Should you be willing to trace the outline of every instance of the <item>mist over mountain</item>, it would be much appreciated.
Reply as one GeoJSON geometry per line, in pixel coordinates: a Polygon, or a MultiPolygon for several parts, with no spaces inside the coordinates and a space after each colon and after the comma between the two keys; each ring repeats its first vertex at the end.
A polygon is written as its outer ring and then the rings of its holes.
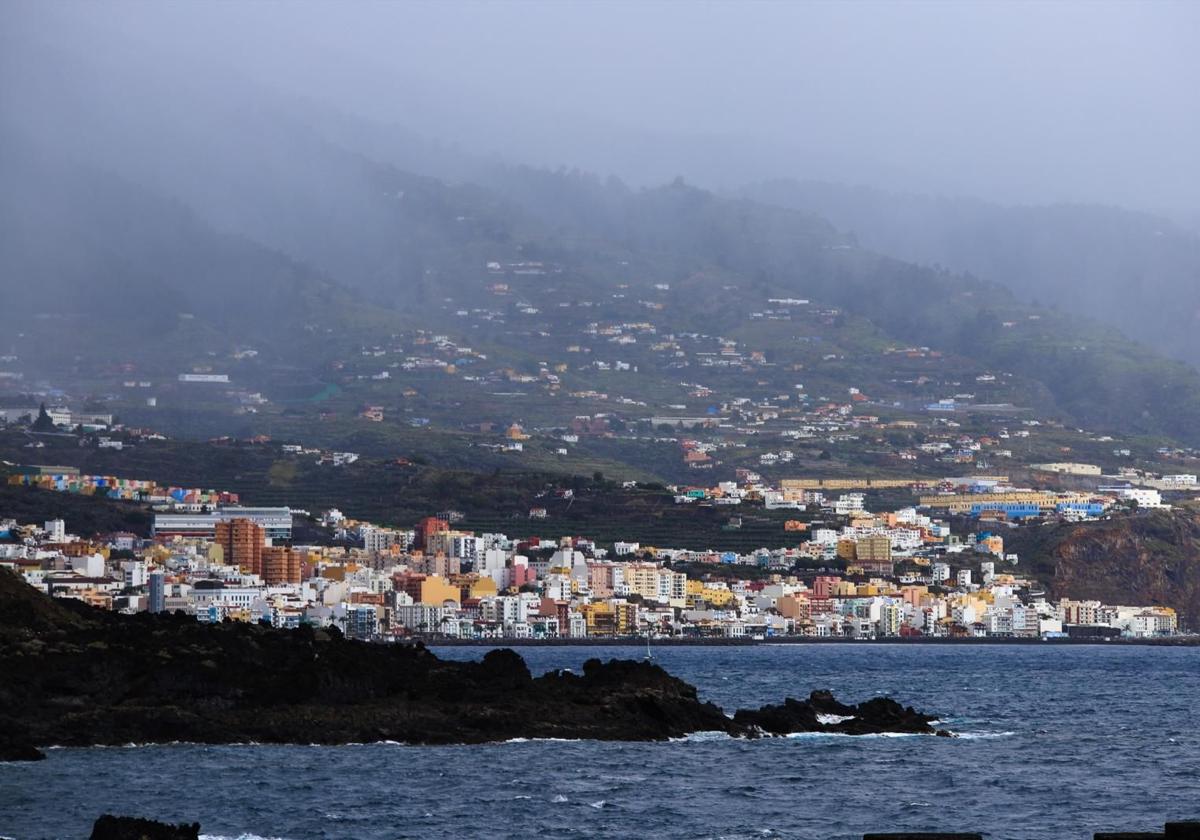
{"type": "MultiPolygon", "coordinates": [[[[526,28],[497,29],[498,7],[258,5],[14,4],[4,10],[0,128],[7,191],[2,199],[4,322],[21,325],[33,317],[84,316],[85,325],[56,331],[56,353],[104,355],[106,319],[142,321],[142,331],[121,334],[121,352],[146,361],[171,345],[170,365],[197,365],[251,343],[280,364],[323,370],[361,343],[413,327],[459,331],[497,282],[487,266],[537,262],[548,275],[521,293],[530,310],[547,294],[566,294],[558,322],[509,334],[472,324],[513,367],[531,366],[529,342],[662,305],[663,330],[757,336],[749,321],[772,297],[802,297],[838,309],[836,346],[861,359],[905,343],[952,354],[972,377],[1001,369],[1021,383],[1010,397],[1076,422],[1191,439],[1200,423],[1200,373],[1146,349],[1196,363],[1197,238],[1145,213],[1081,205],[1014,206],[831,187],[780,179],[815,174],[934,193],[972,190],[1002,200],[1129,201],[1138,207],[1190,207],[1194,162],[1180,150],[1196,126],[1169,91],[1146,97],[1147,78],[1172,91],[1194,68],[1172,35],[1158,54],[1132,53],[1126,78],[1104,90],[1079,76],[1099,60],[1087,49],[1063,47],[1080,65],[1057,66],[1039,33],[1032,62],[1010,84],[988,75],[1015,38],[1011,19],[985,37],[996,10],[939,14],[938,25],[966,40],[922,65],[883,30],[890,24],[918,28],[930,8],[865,5],[849,16],[824,6],[770,16],[757,7],[736,33],[719,28],[734,9],[720,4],[677,21],[667,5],[622,11],[595,29],[589,8],[538,5],[526,28]],[[1137,111],[1171,122],[1154,149],[1104,133],[1137,111]],[[1004,154],[979,134],[1001,126],[987,112],[1015,119],[1004,154]],[[919,79],[923,97],[889,99],[875,89],[884,78],[896,91],[919,79]],[[1071,124],[1057,120],[1055,95],[1080,94],[1071,124]],[[773,178],[734,195],[705,188],[773,178]],[[1054,82],[1040,99],[1025,86],[1037,78],[1054,82]],[[602,80],[579,75],[583,66],[610,68],[602,80]],[[957,56],[967,78],[940,73],[957,56]],[[1088,130],[1090,154],[1071,156],[1088,130]],[[951,139],[946,130],[962,122],[973,129],[951,139]],[[966,44],[990,47],[967,62],[966,44]],[[590,314],[564,311],[586,301],[590,314]]],[[[844,390],[870,380],[880,392],[896,388],[897,372],[862,361],[850,371],[821,373],[824,353],[803,364],[808,379],[844,390]]],[[[1129,46],[1122,9],[1105,7],[1091,30],[1099,42],[1129,46]]],[[[1156,32],[1192,12],[1148,10],[1136,25],[1156,32]]],[[[1062,7],[1042,23],[1069,28],[1083,7],[1062,7]]],[[[778,335],[767,346],[785,360],[798,337],[778,335]]]]}
{"type": "Polygon", "coordinates": [[[890,193],[874,189],[813,182],[774,181],[751,186],[740,193],[755,199],[818,214],[855,236],[862,245],[903,259],[965,271],[1007,287],[1026,300],[1085,315],[1111,325],[1167,354],[1194,364],[1200,362],[1200,237],[1161,217],[1117,208],[1093,205],[1002,206],[976,199],[890,193]]]}

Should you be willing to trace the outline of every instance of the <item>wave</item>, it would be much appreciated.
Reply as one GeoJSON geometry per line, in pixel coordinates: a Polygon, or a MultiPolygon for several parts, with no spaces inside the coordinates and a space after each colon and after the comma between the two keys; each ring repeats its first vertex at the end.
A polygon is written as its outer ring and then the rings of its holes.
{"type": "Polygon", "coordinates": [[[672,743],[695,742],[705,742],[729,740],[733,740],[734,736],[730,735],[729,733],[717,730],[711,731],[701,731],[690,733],[681,737],[668,739],[672,743]]]}
{"type": "Polygon", "coordinates": [[[971,732],[955,733],[955,737],[959,739],[968,740],[994,739],[1015,736],[1017,733],[1013,731],[1003,731],[999,732],[971,732]]]}
{"type": "MultiPolygon", "coordinates": [[[[67,750],[143,749],[161,747],[195,747],[212,748],[235,747],[294,747],[327,748],[375,746],[390,746],[401,747],[422,746],[394,740],[382,740],[371,742],[351,742],[343,744],[280,744],[252,741],[215,744],[185,741],[153,742],[131,742],[123,744],[101,744],[84,746],[68,745],[51,745],[40,748],[46,751],[67,750]]],[[[876,733],[855,735],[838,732],[799,732],[778,736],[786,738],[820,738],[845,737],[854,738],[915,737],[922,733],[876,733]]],[[[492,746],[531,743],[581,743],[590,739],[550,737],[517,737],[502,741],[454,745],[463,747],[478,746],[492,746]]],[[[683,736],[668,739],[668,743],[707,742],[734,740],[752,740],[717,730],[693,732],[683,736]]],[[[953,732],[955,738],[968,740],[1001,738],[1017,735],[1014,731],[992,732],[953,732]]],[[[849,716],[819,714],[818,719],[823,724],[831,725],[854,718],[849,716]]],[[[244,840],[254,840],[248,836],[244,840]]]]}
{"type": "Polygon", "coordinates": [[[895,733],[891,732],[879,733],[856,734],[837,732],[798,732],[785,734],[782,738],[794,739],[817,738],[852,738],[856,740],[878,738],[896,738],[929,737],[926,733],[895,733]]]}
{"type": "Polygon", "coordinates": [[[843,715],[824,713],[818,713],[816,716],[819,723],[826,725],[835,724],[854,719],[856,715],[843,715]]]}

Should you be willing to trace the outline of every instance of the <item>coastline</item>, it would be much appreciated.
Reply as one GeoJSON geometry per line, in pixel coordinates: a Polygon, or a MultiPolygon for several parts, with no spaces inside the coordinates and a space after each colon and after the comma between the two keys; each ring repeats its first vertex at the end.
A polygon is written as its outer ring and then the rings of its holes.
{"type": "MultiPolygon", "coordinates": [[[[932,637],[919,638],[887,637],[868,639],[781,636],[761,639],[743,638],[716,638],[710,639],[667,637],[650,639],[650,647],[747,647],[767,645],[840,645],[861,646],[865,645],[1002,646],[1113,646],[1200,647],[1200,635],[1174,637],[1098,639],[970,637],[966,638],[932,637]]],[[[646,647],[647,637],[527,639],[523,638],[466,639],[417,636],[411,638],[431,647],[646,647]]]]}

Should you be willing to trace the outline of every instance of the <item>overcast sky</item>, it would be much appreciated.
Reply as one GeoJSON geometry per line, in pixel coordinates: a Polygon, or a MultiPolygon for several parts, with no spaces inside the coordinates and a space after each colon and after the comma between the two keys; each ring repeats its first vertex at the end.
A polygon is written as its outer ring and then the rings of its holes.
{"type": "Polygon", "coordinates": [[[217,67],[278,90],[308,96],[478,152],[536,165],[577,166],[642,184],[681,175],[703,185],[728,186],[775,175],[843,181],[903,190],[967,194],[1008,202],[1094,201],[1191,215],[1200,203],[1200,2],[928,3],[444,2],[64,3],[4,3],[0,47],[36,40],[98,55],[112,53],[153,75],[180,69],[203,76],[217,67]]]}

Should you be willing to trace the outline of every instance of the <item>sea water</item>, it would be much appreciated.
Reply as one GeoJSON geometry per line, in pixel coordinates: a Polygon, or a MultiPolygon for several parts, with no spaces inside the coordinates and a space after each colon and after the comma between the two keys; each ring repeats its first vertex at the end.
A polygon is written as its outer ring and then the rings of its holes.
{"type": "MultiPolygon", "coordinates": [[[[793,838],[800,840],[858,839],[868,830],[970,830],[1010,840],[1084,840],[1100,829],[1159,830],[1166,819],[1200,818],[1200,648],[1088,646],[964,646],[847,644],[732,647],[662,647],[653,651],[657,661],[729,711],[828,688],[847,703],[882,695],[933,713],[960,738],[811,736],[750,741],[706,733],[663,744],[533,740],[482,746],[426,747],[378,744],[339,747],[179,745],[50,750],[44,762],[0,764],[0,835],[27,840],[86,837],[93,819],[105,812],[202,823],[202,834],[214,838],[441,838],[482,837],[793,838]]],[[[631,647],[521,648],[533,671],[580,667],[589,656],[642,658],[644,650],[631,647]]],[[[447,658],[481,658],[486,648],[437,648],[447,658]]]]}

